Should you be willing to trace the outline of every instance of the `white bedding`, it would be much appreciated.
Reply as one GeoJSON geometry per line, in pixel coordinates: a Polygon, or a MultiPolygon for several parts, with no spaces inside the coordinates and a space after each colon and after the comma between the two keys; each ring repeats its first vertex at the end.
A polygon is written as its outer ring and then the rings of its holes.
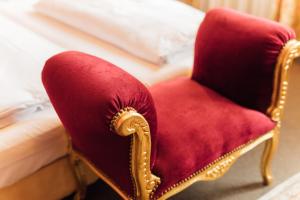
{"type": "Polygon", "coordinates": [[[128,72],[147,85],[151,85],[167,78],[181,75],[185,75],[191,71],[193,63],[193,51],[185,57],[180,59],[175,57],[171,65],[166,65],[162,67],[146,61],[121,50],[113,45],[92,36],[55,20],[37,13],[33,9],[32,5],[17,3],[9,6],[0,8],[0,12],[16,22],[25,26],[38,33],[52,42],[68,50],[76,50],[95,55],[104,59],[118,66],[128,72]]]}
{"type": "MultiPolygon", "coordinates": [[[[45,94],[42,87],[40,79],[40,74],[44,61],[52,55],[64,50],[76,50],[81,51],[95,55],[107,60],[119,66],[133,75],[146,84],[152,84],[176,76],[188,73],[191,69],[193,55],[190,55],[184,59],[178,60],[177,65],[160,67],[123,51],[103,41],[47,17],[35,13],[31,5],[25,5],[19,2],[8,6],[0,6],[0,25],[5,28],[1,28],[0,49],[8,49],[4,53],[9,62],[10,66],[6,73],[14,76],[16,84],[21,88],[31,93],[35,99],[45,99],[45,94]],[[2,19],[4,15],[9,20],[2,19]],[[33,30],[36,34],[29,31],[27,29],[33,30]]],[[[46,107],[43,111],[35,112],[22,118],[15,124],[0,130],[0,188],[10,185],[27,176],[61,156],[65,155],[67,143],[64,136],[62,127],[55,113],[46,107]]]]}
{"type": "Polygon", "coordinates": [[[0,16],[1,31],[0,32],[0,73],[0,77],[5,76],[7,80],[13,82],[14,86],[16,86],[29,92],[33,95],[37,95],[41,97],[41,98],[46,96],[46,93],[45,93],[41,83],[41,71],[46,60],[51,56],[60,52],[64,51],[64,48],[60,47],[56,45],[44,38],[21,26],[10,20],[0,16]]]}
{"type": "Polygon", "coordinates": [[[63,50],[63,49],[53,44],[24,28],[3,17],[0,17],[0,24],[3,28],[0,32],[0,111],[0,128],[2,128],[17,122],[27,115],[37,111],[45,106],[49,103],[41,83],[40,74],[45,60],[50,56],[63,50]]]}
{"type": "MultiPolygon", "coordinates": [[[[35,103],[34,99],[29,92],[26,91],[13,85],[13,81],[5,81],[4,77],[1,77],[2,73],[0,71],[0,91],[1,89],[0,96],[0,128],[4,127],[2,121],[8,116],[21,110],[22,110],[22,107],[25,107],[32,103],[35,103]],[[24,106],[21,105],[26,105],[24,106]]],[[[0,70],[2,67],[0,62],[0,64],[0,70]]]]}
{"type": "Polygon", "coordinates": [[[172,62],[172,58],[176,56],[180,57],[184,57],[192,52],[194,44],[194,40],[198,27],[204,16],[202,12],[190,6],[188,6],[178,1],[170,0],[141,0],[143,1],[129,0],[116,1],[108,0],[40,0],[35,6],[38,12],[54,18],[67,24],[75,27],[84,32],[86,32],[102,40],[106,41],[131,53],[136,56],[140,57],[156,64],[164,64],[172,62]]]}
{"type": "Polygon", "coordinates": [[[49,109],[48,109],[32,114],[24,118],[13,126],[9,126],[3,129],[0,129],[0,188],[8,186],[33,173],[42,167],[65,155],[67,151],[67,142],[63,128],[60,123],[53,110],[49,109]]]}
{"type": "Polygon", "coordinates": [[[2,106],[0,118],[0,188],[10,185],[23,178],[33,173],[37,170],[66,154],[66,142],[62,126],[53,110],[51,109],[40,79],[40,74],[45,60],[52,55],[62,51],[63,49],[21,26],[1,16],[0,17],[0,24],[2,28],[0,32],[0,84],[0,105],[2,106]]]}

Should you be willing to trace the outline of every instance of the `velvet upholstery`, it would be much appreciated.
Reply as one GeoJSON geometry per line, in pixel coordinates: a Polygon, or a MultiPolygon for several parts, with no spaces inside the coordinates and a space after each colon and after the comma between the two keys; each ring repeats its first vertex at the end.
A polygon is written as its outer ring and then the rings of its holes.
{"type": "Polygon", "coordinates": [[[183,180],[204,167],[221,156],[246,143],[266,133],[274,128],[275,123],[262,113],[240,106],[210,89],[188,78],[180,78],[156,85],[150,88],[156,107],[158,124],[157,135],[157,151],[156,160],[154,165],[153,172],[160,177],[162,182],[155,193],[157,195],[179,181],[183,180]]]}
{"type": "Polygon", "coordinates": [[[117,183],[127,194],[132,195],[132,188],[130,176],[129,163],[130,137],[122,137],[110,131],[109,125],[112,118],[120,109],[129,106],[134,108],[145,117],[150,126],[152,141],[152,161],[156,151],[156,113],[151,95],[144,85],[123,70],[101,59],[83,53],[75,52],[64,52],[49,59],[46,63],[42,73],[42,80],[51,101],[63,124],[69,132],[72,139],[73,147],[85,156],[117,183]]]}
{"type": "Polygon", "coordinates": [[[71,135],[73,146],[118,184],[123,191],[133,197],[133,187],[130,180],[129,163],[129,149],[130,137],[122,137],[109,130],[109,125],[113,115],[121,109],[128,106],[133,107],[146,118],[150,126],[152,146],[151,153],[151,169],[153,173],[161,178],[161,183],[155,193],[155,197],[159,197],[161,193],[174,184],[186,178],[228,152],[266,133],[274,128],[275,123],[261,112],[265,112],[270,102],[275,64],[280,51],[285,43],[295,35],[291,30],[278,24],[225,9],[216,9],[208,12],[199,29],[195,49],[194,68],[192,78],[180,78],[158,84],[147,89],[138,81],[130,75],[112,64],[93,56],[77,52],[67,52],[54,56],[47,61],[42,74],[43,82],[52,103],[62,122],[71,135]]]}
{"type": "Polygon", "coordinates": [[[227,9],[215,9],[208,12],[198,31],[195,47],[194,68],[192,78],[202,84],[207,86],[239,104],[250,108],[265,112],[270,104],[273,86],[273,78],[276,61],[281,49],[288,40],[295,38],[295,34],[292,30],[277,23],[227,9]]]}

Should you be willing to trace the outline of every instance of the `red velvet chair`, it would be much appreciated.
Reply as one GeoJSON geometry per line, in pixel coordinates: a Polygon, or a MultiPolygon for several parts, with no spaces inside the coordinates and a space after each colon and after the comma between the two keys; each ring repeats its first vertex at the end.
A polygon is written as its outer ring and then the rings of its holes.
{"type": "MultiPolygon", "coordinates": [[[[209,181],[221,177],[239,157],[259,144],[266,141],[266,146],[263,154],[261,167],[264,183],[269,184],[271,180],[270,163],[278,142],[280,121],[287,90],[287,72],[294,58],[299,55],[300,45],[295,39],[294,31],[277,23],[224,9],[215,9],[208,12],[199,29],[196,41],[194,66],[192,78],[177,78],[147,88],[128,73],[108,62],[93,56],[77,52],[64,52],[49,59],[44,68],[42,76],[43,82],[52,103],[60,118],[70,135],[74,160],[81,160],[89,166],[124,199],[165,199],[181,191],[197,181],[209,181]]],[[[78,197],[83,197],[82,190],[78,197]]]]}

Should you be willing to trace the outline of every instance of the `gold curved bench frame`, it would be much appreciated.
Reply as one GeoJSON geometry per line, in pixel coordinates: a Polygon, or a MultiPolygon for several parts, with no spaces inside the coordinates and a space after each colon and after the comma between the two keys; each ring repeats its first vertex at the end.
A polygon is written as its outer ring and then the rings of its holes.
{"type": "MultiPolygon", "coordinates": [[[[216,160],[204,168],[194,173],[190,176],[169,188],[160,195],[158,199],[166,199],[176,194],[198,181],[211,181],[222,177],[239,157],[252,149],[262,142],[266,141],[261,163],[261,171],[264,184],[270,184],[272,180],[271,169],[271,161],[277,148],[281,120],[287,93],[288,83],[288,70],[292,65],[295,58],[300,56],[300,42],[293,40],[289,40],[281,51],[276,66],[274,76],[274,86],[271,104],[267,111],[267,115],[272,119],[277,122],[277,126],[271,131],[255,140],[253,140],[237,148],[216,160]]],[[[78,182],[78,191],[74,199],[83,199],[84,197],[86,184],[81,170],[77,161],[81,161],[86,164],[104,181],[109,185],[124,199],[133,199],[144,200],[153,199],[153,195],[160,182],[160,178],[151,173],[150,166],[151,142],[151,136],[149,126],[145,118],[134,110],[134,108],[124,108],[114,116],[110,127],[118,134],[125,137],[132,137],[131,150],[131,159],[129,164],[135,193],[134,197],[129,196],[107,176],[101,170],[96,168],[93,164],[81,155],[70,148],[71,159],[78,182]]]]}

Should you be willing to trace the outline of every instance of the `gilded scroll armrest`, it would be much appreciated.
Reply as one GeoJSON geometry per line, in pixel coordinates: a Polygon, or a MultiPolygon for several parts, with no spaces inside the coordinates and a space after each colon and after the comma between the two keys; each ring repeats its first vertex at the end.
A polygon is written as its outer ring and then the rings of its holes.
{"type": "Polygon", "coordinates": [[[115,132],[121,136],[127,136],[132,135],[131,152],[131,158],[130,168],[135,188],[135,198],[140,199],[146,200],[150,198],[151,193],[153,193],[160,182],[160,178],[157,177],[151,173],[150,166],[151,144],[151,136],[150,132],[149,125],[145,118],[134,109],[130,107],[126,107],[116,114],[113,118],[111,123],[111,127],[115,132]]]}

